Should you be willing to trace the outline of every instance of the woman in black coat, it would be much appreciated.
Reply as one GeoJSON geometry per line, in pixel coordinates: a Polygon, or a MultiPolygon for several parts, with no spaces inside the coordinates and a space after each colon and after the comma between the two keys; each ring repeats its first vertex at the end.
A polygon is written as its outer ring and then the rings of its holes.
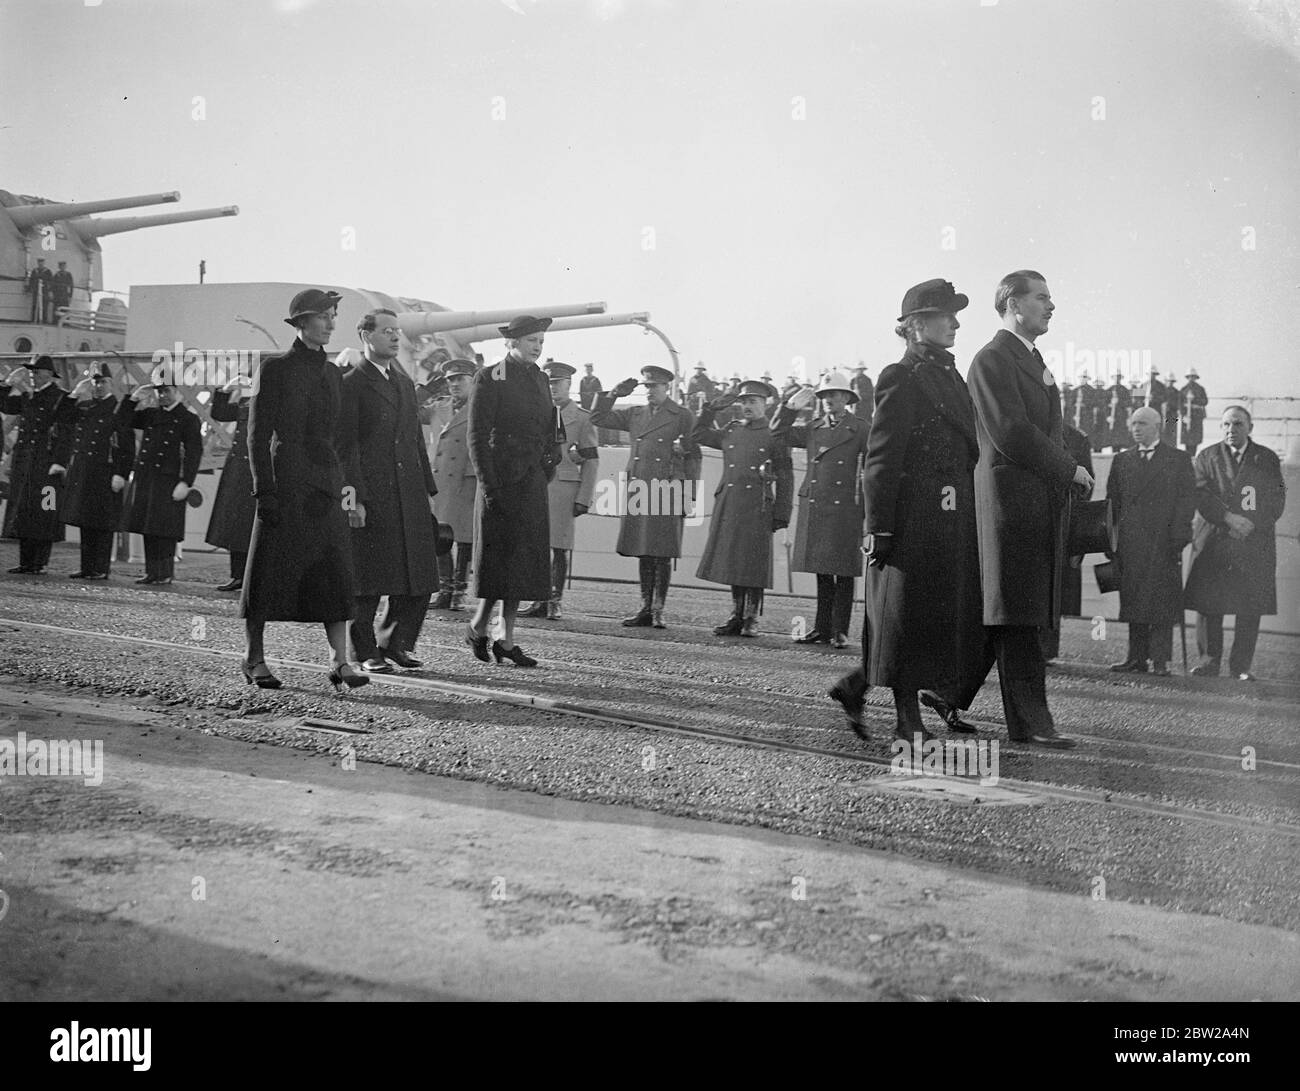
{"type": "Polygon", "coordinates": [[[475,377],[468,409],[468,446],[479,486],[475,504],[474,592],[481,599],[464,639],[479,659],[487,663],[487,627],[496,601],[502,604],[503,638],[492,644],[492,653],[498,663],[507,658],[523,668],[537,665],[514,643],[514,625],[520,599],[549,599],[551,592],[548,485],[560,458],[555,411],[546,374],[537,365],[551,320],[521,315],[500,329],[510,350],[496,366],[482,368],[475,377]]]}
{"type": "Polygon", "coordinates": [[[247,680],[267,689],[280,686],[264,663],[264,628],[267,621],[323,622],[332,652],[331,682],[337,690],[366,684],[370,680],[347,661],[347,623],[354,615],[351,541],[340,460],[334,442],[340,407],[341,374],[322,351],[333,333],[338,294],[310,288],[294,297],[287,323],[299,329],[290,351],[264,359],[257,373],[249,412],[248,445],[257,508],[240,602],[240,615],[246,620],[247,656],[241,667],[247,680]]]}
{"type": "Polygon", "coordinates": [[[910,742],[914,735],[928,736],[920,719],[918,695],[947,718],[950,729],[966,727],[947,708],[964,676],[963,665],[978,656],[983,644],[982,609],[973,473],[979,455],[973,404],[949,350],[960,326],[956,315],[969,301],[944,281],[929,281],[907,292],[897,333],[908,341],[905,356],[880,374],[863,478],[867,515],[867,618],[862,642],[867,683],[892,687],[897,717],[896,735],[910,742]]]}
{"type": "Polygon", "coordinates": [[[206,543],[229,551],[230,580],[217,586],[218,591],[239,591],[242,587],[256,507],[247,447],[247,427],[250,401],[247,395],[251,380],[239,374],[214,395],[210,413],[212,421],[237,422],[212,508],[205,539],[206,543]]]}

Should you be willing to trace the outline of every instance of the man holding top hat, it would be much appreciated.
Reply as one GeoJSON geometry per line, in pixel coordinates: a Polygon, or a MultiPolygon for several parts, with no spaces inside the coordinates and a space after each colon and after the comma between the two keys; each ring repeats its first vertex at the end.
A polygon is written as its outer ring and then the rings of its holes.
{"type": "Polygon", "coordinates": [[[598,473],[599,457],[595,430],[588,412],[571,399],[571,385],[576,369],[566,363],[548,359],[543,369],[549,379],[552,401],[559,415],[561,433],[562,457],[548,489],[549,523],[552,569],[551,595],[549,600],[539,600],[522,616],[561,621],[561,605],[564,585],[574,544],[575,519],[586,514],[591,505],[598,473]]]}
{"type": "Polygon", "coordinates": [[[619,555],[638,558],[641,589],[641,608],[621,623],[626,627],[649,626],[664,629],[663,612],[670,581],[672,560],[680,556],[686,505],[695,503],[694,492],[700,471],[700,450],[694,438],[695,415],[668,396],[674,375],[663,367],[649,366],[641,369],[642,380],[625,379],[611,391],[599,395],[590,421],[598,427],[628,432],[631,446],[627,465],[628,501],[616,547],[619,555]],[[632,392],[639,385],[645,385],[647,404],[615,411],[614,402],[632,392]]]}
{"type": "Polygon", "coordinates": [[[413,655],[428,609],[430,596],[438,586],[437,533],[431,500],[437,491],[419,423],[416,386],[397,363],[401,334],[394,311],[380,308],[364,314],[357,325],[365,356],[343,377],[336,446],[343,469],[344,485],[354,502],[347,515],[351,529],[356,614],[348,626],[356,658],[368,673],[392,673],[391,663],[404,669],[417,669],[424,664],[413,655]],[[387,600],[377,630],[375,618],[381,596],[387,600]]]}
{"type": "Polygon", "coordinates": [[[1116,524],[1120,603],[1119,620],[1128,622],[1128,651],[1124,660],[1111,665],[1111,671],[1145,673],[1166,677],[1172,653],[1172,627],[1182,617],[1182,552],[1191,540],[1196,500],[1194,472],[1190,455],[1161,440],[1161,417],[1153,407],[1141,406],[1130,415],[1128,425],[1135,445],[1115,456],[1108,475],[1106,490],[1116,524]]]}
{"type": "Polygon", "coordinates": [[[497,664],[508,658],[518,667],[535,667],[537,662],[514,643],[514,628],[520,599],[548,599],[551,587],[547,486],[559,461],[557,414],[551,399],[548,378],[538,366],[550,320],[523,314],[499,329],[509,348],[505,357],[495,365],[484,367],[474,378],[468,413],[468,447],[478,480],[474,550],[474,592],[481,598],[464,638],[478,660],[488,662],[488,622],[497,600],[501,602],[503,637],[490,645],[497,664]]]}
{"type": "Polygon", "coordinates": [[[432,459],[432,471],[437,490],[434,500],[434,510],[437,521],[451,528],[454,549],[438,556],[440,589],[432,604],[433,608],[457,611],[463,609],[475,536],[475,504],[478,482],[469,454],[467,429],[469,396],[477,366],[471,359],[456,358],[445,361],[440,370],[450,396],[450,415],[438,432],[432,459]]]}
{"type": "Polygon", "coordinates": [[[812,630],[803,634],[795,642],[809,644],[828,643],[840,649],[847,646],[853,604],[855,579],[860,569],[864,511],[860,487],[862,462],[866,455],[870,423],[849,410],[860,400],[846,376],[836,370],[827,374],[816,389],[794,387],[778,409],[772,421],[772,434],[790,446],[807,448],[807,469],[800,491],[792,564],[792,570],[817,574],[817,614],[812,630]],[[794,424],[799,413],[816,400],[821,402],[822,413],[814,423],[802,426],[794,424]]]}
{"type": "Polygon", "coordinates": [[[107,580],[111,569],[113,537],[121,522],[124,492],[135,456],[135,433],[123,415],[118,413],[119,401],[114,395],[109,365],[98,362],[91,366],[89,376],[81,380],[72,391],[76,404],[76,421],[67,442],[68,459],[62,518],[65,523],[79,528],[81,568],[69,578],[91,580],[107,580]]]}
{"type": "Polygon", "coordinates": [[[732,586],[733,611],[728,620],[714,629],[714,635],[756,637],[764,590],[773,586],[772,534],[788,526],[792,509],[793,473],[788,445],[771,432],[766,412],[767,400],[779,396],[776,388],[764,381],[748,380],[741,383],[738,393],[707,402],[692,436],[698,444],[721,450],[723,457],[722,475],[715,493],[709,534],[697,573],[699,578],[732,586]],[[734,400],[739,403],[742,416],[719,429],[714,422],[715,413],[734,400]]]}
{"type": "Polygon", "coordinates": [[[57,383],[54,360],[47,355],[40,355],[27,366],[16,368],[0,387],[0,412],[21,417],[12,455],[9,492],[1,536],[20,540],[19,565],[9,570],[13,574],[42,574],[48,563],[53,542],[65,540],[61,509],[66,469],[60,449],[75,418],[75,403],[57,383]]]}
{"type": "Polygon", "coordinates": [[[169,585],[173,580],[176,546],[185,537],[186,502],[199,468],[203,450],[201,423],[197,415],[183,405],[178,387],[160,381],[151,386],[140,386],[119,410],[130,427],[144,430],[134,466],[125,530],[143,535],[146,574],[134,582],[149,585],[169,585]]]}

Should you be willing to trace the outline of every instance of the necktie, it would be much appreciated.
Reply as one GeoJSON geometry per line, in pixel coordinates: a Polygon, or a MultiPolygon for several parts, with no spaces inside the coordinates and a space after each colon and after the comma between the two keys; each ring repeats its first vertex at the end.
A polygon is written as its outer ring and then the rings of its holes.
{"type": "Polygon", "coordinates": [[[1150,462],[1154,453],[1154,447],[1149,449],[1142,450],[1142,455],[1145,461],[1150,462]]]}

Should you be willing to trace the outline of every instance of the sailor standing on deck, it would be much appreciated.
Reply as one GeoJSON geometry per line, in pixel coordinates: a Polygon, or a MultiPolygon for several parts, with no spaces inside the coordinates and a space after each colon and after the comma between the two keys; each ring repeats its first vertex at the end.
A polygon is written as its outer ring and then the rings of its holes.
{"type": "Polygon", "coordinates": [[[548,360],[543,369],[549,378],[552,400],[559,414],[563,454],[555,475],[548,488],[549,519],[552,568],[551,596],[549,600],[539,600],[521,616],[560,621],[563,589],[574,544],[575,521],[590,509],[598,473],[599,459],[595,430],[588,412],[573,402],[570,395],[572,379],[577,370],[564,362],[548,360]]]}

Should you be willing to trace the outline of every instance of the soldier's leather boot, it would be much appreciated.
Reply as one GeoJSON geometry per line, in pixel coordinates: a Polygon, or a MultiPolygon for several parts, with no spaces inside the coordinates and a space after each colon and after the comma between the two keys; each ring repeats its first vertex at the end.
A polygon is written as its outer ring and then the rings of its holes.
{"type": "Polygon", "coordinates": [[[552,595],[546,606],[546,616],[548,620],[563,620],[561,605],[568,564],[568,554],[565,549],[552,549],[552,595]]]}
{"type": "Polygon", "coordinates": [[[641,586],[641,606],[637,613],[623,620],[621,624],[625,627],[650,627],[653,621],[651,604],[654,590],[655,576],[654,558],[642,557],[639,561],[639,570],[641,586]]]}
{"type": "Polygon", "coordinates": [[[652,611],[652,626],[657,629],[665,629],[666,625],[663,619],[663,613],[671,577],[671,558],[657,558],[656,563],[651,605],[652,611]]]}
{"type": "Polygon", "coordinates": [[[744,596],[744,611],[740,636],[746,637],[758,637],[757,616],[761,609],[762,597],[762,589],[746,589],[744,596]]]}
{"type": "Polygon", "coordinates": [[[713,632],[715,636],[737,636],[741,635],[743,624],[744,600],[744,593],[742,589],[732,587],[733,607],[732,615],[721,625],[714,627],[713,632]]]}

